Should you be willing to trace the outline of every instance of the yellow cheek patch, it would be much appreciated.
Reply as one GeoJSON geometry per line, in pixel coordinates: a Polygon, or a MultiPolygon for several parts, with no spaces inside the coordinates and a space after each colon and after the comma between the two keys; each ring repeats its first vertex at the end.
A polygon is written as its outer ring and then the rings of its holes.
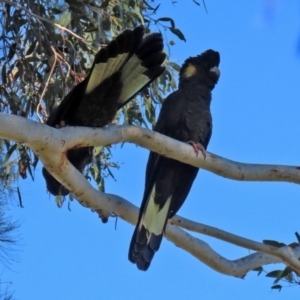
{"type": "Polygon", "coordinates": [[[183,77],[188,78],[196,74],[196,67],[194,65],[190,64],[188,64],[188,65],[185,69],[183,75],[183,77]]]}

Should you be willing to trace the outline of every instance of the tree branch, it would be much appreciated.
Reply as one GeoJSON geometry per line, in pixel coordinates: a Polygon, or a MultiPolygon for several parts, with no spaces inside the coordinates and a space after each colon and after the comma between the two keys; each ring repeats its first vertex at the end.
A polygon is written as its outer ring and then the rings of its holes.
{"type": "MultiPolygon", "coordinates": [[[[132,224],[136,224],[139,209],[126,200],[116,195],[102,193],[94,189],[80,172],[73,167],[66,158],[66,150],[75,147],[105,145],[120,142],[132,142],[168,157],[202,168],[228,178],[239,180],[284,181],[300,183],[300,168],[295,166],[264,165],[239,163],[208,153],[205,160],[202,156],[196,157],[191,146],[146,129],[130,126],[109,126],[105,128],[91,128],[69,127],[57,129],[16,116],[0,113],[0,137],[25,144],[35,151],[52,175],[70,190],[82,205],[90,208],[107,216],[114,214],[132,224]]],[[[243,277],[248,271],[264,264],[283,262],[300,272],[300,247],[293,248],[289,246],[278,248],[246,239],[209,226],[194,222],[178,216],[171,220],[166,229],[166,237],[171,241],[217,271],[222,273],[239,277],[243,277]],[[190,235],[178,226],[214,237],[258,252],[233,261],[228,260],[218,254],[206,243],[190,235]]]]}
{"type": "Polygon", "coordinates": [[[147,129],[133,126],[108,126],[104,128],[68,127],[57,129],[49,127],[43,128],[42,124],[37,123],[11,115],[0,113],[0,135],[4,138],[13,140],[18,142],[25,143],[36,152],[42,161],[47,164],[44,158],[51,159],[52,155],[63,152],[71,148],[77,147],[106,145],[124,142],[130,142],[158,153],[161,155],[201,168],[226,178],[243,181],[266,181],[289,182],[300,184],[300,166],[271,165],[242,163],[233,161],[208,152],[205,160],[202,155],[196,156],[191,146],[147,129]],[[5,126],[9,126],[11,130],[5,133],[5,126]],[[30,128],[30,136],[25,128],[30,128]],[[46,150],[45,146],[51,150],[46,150]]]}

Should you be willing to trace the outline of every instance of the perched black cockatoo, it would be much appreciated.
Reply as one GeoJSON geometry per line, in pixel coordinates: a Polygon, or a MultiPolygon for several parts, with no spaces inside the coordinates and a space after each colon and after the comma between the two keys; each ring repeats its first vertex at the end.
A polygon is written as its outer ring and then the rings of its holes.
{"type": "MultiPolygon", "coordinates": [[[[46,124],[53,127],[66,126],[75,126],[102,127],[110,123],[113,119],[117,111],[129,101],[138,93],[155,79],[162,74],[165,68],[162,65],[165,59],[165,53],[163,53],[163,40],[160,33],[154,33],[144,37],[144,27],[140,26],[132,30],[126,30],[109,43],[105,48],[101,48],[95,57],[90,73],[82,82],[75,86],[54,111],[50,115],[46,124]]],[[[82,173],[85,167],[92,161],[92,153],[93,147],[83,147],[85,148],[72,149],[67,152],[67,159],[82,173]]],[[[66,195],[70,192],[62,185],[43,167],[43,174],[46,181],[48,191],[54,195],[66,195]]]]}
{"type": "MultiPolygon", "coordinates": [[[[154,152],[150,152],[146,170],[145,189],[138,220],[131,242],[129,250],[129,260],[142,270],[147,270],[155,253],[159,249],[162,239],[167,220],[175,215],[186,199],[199,169],[190,165],[164,157],[154,152]]],[[[220,76],[219,68],[220,56],[218,52],[211,50],[207,51],[195,57],[187,58],[180,71],[179,84],[178,90],[169,95],[163,103],[154,131],[158,132],[183,142],[191,144],[198,155],[199,150],[204,154],[212,133],[212,118],[210,110],[211,93],[220,76]]]]}

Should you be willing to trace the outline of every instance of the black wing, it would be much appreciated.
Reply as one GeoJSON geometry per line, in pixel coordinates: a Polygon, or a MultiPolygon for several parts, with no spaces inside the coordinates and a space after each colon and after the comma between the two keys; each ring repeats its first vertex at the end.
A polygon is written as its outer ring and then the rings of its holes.
{"type": "Polygon", "coordinates": [[[149,35],[143,39],[144,27],[140,26],[133,30],[126,30],[119,35],[104,48],[101,49],[96,55],[90,73],[86,79],[74,87],[57,108],[50,116],[46,124],[54,127],[62,121],[67,125],[95,127],[101,127],[106,125],[112,121],[118,109],[129,101],[146,86],[163,73],[164,69],[162,65],[166,54],[162,52],[163,48],[163,40],[161,34],[155,33],[149,35]]]}
{"type": "MultiPolygon", "coordinates": [[[[50,116],[46,124],[53,127],[60,125],[63,120],[64,125],[77,126],[101,127],[106,125],[112,121],[118,109],[124,105],[146,86],[163,73],[164,69],[162,65],[165,58],[163,51],[163,40],[160,33],[154,33],[143,38],[144,32],[144,27],[140,26],[133,30],[126,30],[118,36],[104,48],[99,51],[96,56],[89,76],[75,87],[63,100],[50,116]]],[[[92,147],[85,147],[85,148],[69,150],[67,156],[70,162],[81,172],[87,164],[91,162],[92,158],[92,147]]],[[[46,181],[48,191],[54,195],[66,195],[70,192],[65,188],[43,167],[43,174],[46,181]]]]}

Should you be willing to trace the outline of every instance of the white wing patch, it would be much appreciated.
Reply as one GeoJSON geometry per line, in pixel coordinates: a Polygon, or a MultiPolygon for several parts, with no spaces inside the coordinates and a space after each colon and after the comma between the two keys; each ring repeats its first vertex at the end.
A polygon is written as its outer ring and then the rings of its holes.
{"type": "Polygon", "coordinates": [[[128,56],[128,53],[123,53],[114,58],[109,58],[107,62],[105,63],[101,63],[95,64],[92,70],[85,93],[87,94],[91,92],[100,84],[106,79],[110,77],[112,75],[117,71],[119,71],[121,67],[124,63],[128,56]]]}
{"type": "Polygon", "coordinates": [[[123,84],[122,92],[120,96],[119,97],[119,102],[120,104],[129,99],[132,95],[136,94],[139,90],[149,82],[149,77],[143,74],[148,69],[142,66],[141,65],[141,61],[136,57],[138,56],[133,55],[127,63],[121,75],[121,80],[123,84]]]}
{"type": "Polygon", "coordinates": [[[130,82],[130,84],[124,84],[123,87],[121,95],[119,96],[118,103],[121,104],[128,100],[129,99],[134,95],[144,86],[149,82],[149,77],[145,75],[141,74],[139,74],[135,79],[130,82]]]}
{"type": "Polygon", "coordinates": [[[165,204],[161,210],[159,210],[159,205],[155,204],[154,198],[155,199],[156,186],[154,184],[154,186],[151,193],[142,222],[142,225],[148,230],[150,234],[149,239],[152,233],[153,234],[158,235],[162,234],[166,220],[168,217],[169,209],[171,201],[172,195],[170,195],[165,204]]]}

